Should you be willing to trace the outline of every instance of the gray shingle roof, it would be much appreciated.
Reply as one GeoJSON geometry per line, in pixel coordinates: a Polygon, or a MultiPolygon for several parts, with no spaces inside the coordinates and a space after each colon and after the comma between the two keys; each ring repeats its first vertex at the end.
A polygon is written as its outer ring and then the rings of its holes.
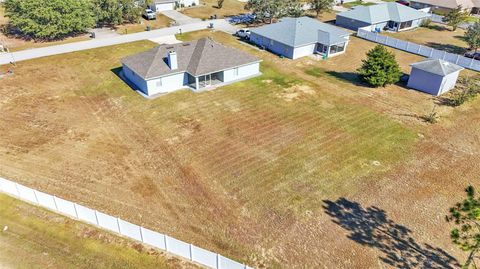
{"type": "Polygon", "coordinates": [[[198,76],[212,73],[239,66],[261,61],[259,59],[242,51],[222,45],[208,38],[205,38],[194,41],[171,45],[160,45],[150,50],[126,57],[122,59],[122,63],[135,72],[136,74],[145,79],[149,79],[182,72],[187,72],[193,76],[198,76]],[[167,57],[169,51],[175,51],[177,55],[178,68],[174,70],[170,69],[168,64],[167,57]]]}
{"type": "Polygon", "coordinates": [[[414,2],[426,4],[433,6],[443,7],[451,9],[453,9],[460,5],[464,8],[480,7],[480,2],[477,0],[415,0],[411,2],[414,2]]]}
{"type": "MultiPolygon", "coordinates": [[[[251,32],[268,38],[292,47],[296,47],[319,42],[319,38],[326,42],[338,42],[336,44],[347,41],[345,37],[349,36],[350,33],[338,27],[318,21],[318,20],[307,17],[301,17],[299,18],[284,18],[276,23],[256,28],[251,29],[251,32]],[[318,34],[320,30],[325,34],[318,34]]],[[[326,43],[322,43],[326,45],[331,45],[326,43]]]]}
{"type": "Polygon", "coordinates": [[[390,21],[400,22],[404,22],[429,17],[430,15],[424,12],[416,10],[407,6],[392,2],[388,3],[384,3],[375,5],[367,6],[356,6],[351,10],[342,12],[337,15],[338,16],[344,17],[368,23],[373,24],[390,21]]]}
{"type": "Polygon", "coordinates": [[[438,59],[427,59],[410,65],[412,66],[410,67],[422,70],[426,72],[435,74],[443,76],[445,76],[452,73],[463,70],[464,68],[455,64],[438,59]]]}

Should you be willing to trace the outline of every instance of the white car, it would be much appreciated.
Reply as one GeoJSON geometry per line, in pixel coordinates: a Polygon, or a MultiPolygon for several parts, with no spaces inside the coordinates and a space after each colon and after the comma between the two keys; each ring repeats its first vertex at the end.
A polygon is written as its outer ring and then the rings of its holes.
{"type": "Polygon", "coordinates": [[[241,29],[236,32],[236,34],[237,36],[244,39],[249,39],[250,37],[250,30],[248,29],[241,29]]]}
{"type": "Polygon", "coordinates": [[[146,9],[143,15],[147,20],[155,20],[156,18],[156,14],[153,10],[149,9],[146,9]]]}

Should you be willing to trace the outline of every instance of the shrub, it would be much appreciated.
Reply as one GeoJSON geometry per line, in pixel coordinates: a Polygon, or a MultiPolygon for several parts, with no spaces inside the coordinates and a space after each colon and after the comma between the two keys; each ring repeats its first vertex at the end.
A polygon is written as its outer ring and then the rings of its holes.
{"type": "Polygon", "coordinates": [[[367,59],[362,60],[363,64],[361,68],[358,69],[359,74],[361,79],[369,84],[374,87],[386,86],[387,84],[391,84],[395,83],[399,81],[402,74],[399,66],[395,59],[395,55],[387,50],[383,45],[378,45],[367,53],[367,59]]]}

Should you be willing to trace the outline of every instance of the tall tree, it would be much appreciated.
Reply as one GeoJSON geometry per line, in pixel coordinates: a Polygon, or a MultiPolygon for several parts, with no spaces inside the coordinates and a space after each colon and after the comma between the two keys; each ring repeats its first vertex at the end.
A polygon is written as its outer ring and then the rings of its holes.
{"type": "Polygon", "coordinates": [[[402,73],[393,53],[389,52],[383,45],[378,45],[367,53],[367,59],[362,60],[363,64],[361,68],[358,69],[360,76],[363,80],[369,84],[374,87],[386,86],[388,84],[392,84],[398,82],[402,73]]]}
{"type": "Polygon", "coordinates": [[[119,0],[93,0],[94,8],[94,12],[96,16],[96,20],[98,25],[107,25],[111,26],[118,25],[123,23],[123,11],[121,6],[119,0]]]}
{"type": "Polygon", "coordinates": [[[138,22],[140,18],[142,15],[142,13],[147,6],[147,5],[146,1],[143,5],[140,4],[134,0],[120,0],[120,5],[122,9],[122,13],[123,21],[131,23],[138,22]]]}
{"type": "Polygon", "coordinates": [[[478,21],[471,25],[469,26],[464,36],[467,43],[469,44],[470,48],[475,50],[476,52],[480,45],[480,21],[478,21]]]}
{"type": "Polygon", "coordinates": [[[5,6],[5,15],[9,18],[9,22],[13,29],[27,36],[35,39],[52,40],[62,38],[79,33],[83,32],[88,28],[94,26],[95,22],[90,0],[6,0],[4,4],[5,6]]]}
{"type": "Polygon", "coordinates": [[[447,23],[447,25],[451,26],[453,31],[455,31],[462,22],[465,22],[469,15],[468,14],[460,4],[459,6],[448,13],[442,18],[443,22],[447,23]]]}
{"type": "Polygon", "coordinates": [[[335,3],[335,0],[311,0],[309,1],[310,7],[310,9],[316,12],[316,16],[318,17],[321,13],[331,11],[335,3]]]}
{"type": "Polygon", "coordinates": [[[468,197],[450,209],[449,215],[446,217],[447,221],[453,221],[456,227],[451,232],[451,240],[464,251],[468,252],[468,257],[463,267],[464,268],[471,268],[469,267],[477,268],[475,261],[476,259],[480,259],[479,255],[480,251],[480,198],[476,198],[474,187],[468,186],[465,191],[468,197]]]}

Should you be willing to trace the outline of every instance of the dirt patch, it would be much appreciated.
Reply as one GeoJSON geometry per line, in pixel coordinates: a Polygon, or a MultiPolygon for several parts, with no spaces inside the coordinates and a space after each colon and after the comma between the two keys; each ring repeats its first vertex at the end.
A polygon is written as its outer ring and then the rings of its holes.
{"type": "Polygon", "coordinates": [[[311,87],[306,85],[294,85],[294,86],[287,88],[283,89],[283,92],[278,94],[277,96],[282,99],[288,102],[289,102],[300,99],[303,97],[310,95],[314,95],[315,94],[315,90],[311,87]]]}

